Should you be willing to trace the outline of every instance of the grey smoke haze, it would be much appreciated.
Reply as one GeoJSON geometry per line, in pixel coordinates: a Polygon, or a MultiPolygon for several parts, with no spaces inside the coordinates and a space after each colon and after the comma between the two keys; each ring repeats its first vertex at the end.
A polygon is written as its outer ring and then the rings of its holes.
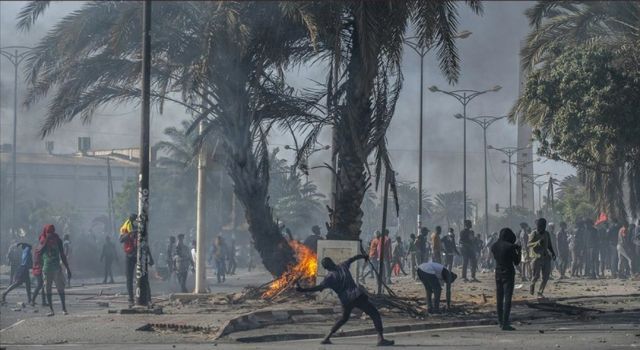
{"type": "MultiPolygon", "coordinates": [[[[485,2],[485,16],[477,16],[463,8],[459,29],[473,32],[471,37],[458,41],[459,53],[462,60],[462,74],[456,88],[482,90],[498,84],[503,87],[501,91],[480,96],[469,105],[468,115],[505,115],[518,95],[518,48],[529,29],[523,11],[533,3],[514,1],[510,2],[485,2]]],[[[461,112],[461,106],[451,97],[430,92],[425,88],[435,84],[442,89],[453,89],[440,74],[435,54],[428,54],[425,61],[424,187],[429,194],[462,189],[462,122],[453,118],[454,114],[461,112]]],[[[401,180],[417,182],[417,140],[419,89],[419,57],[407,47],[403,63],[404,85],[388,137],[394,164],[401,180]]],[[[47,139],[55,141],[55,153],[70,153],[76,150],[78,136],[92,137],[92,148],[99,149],[137,147],[139,138],[139,108],[133,105],[102,109],[88,126],[77,120],[57,130],[47,139]]],[[[82,6],[82,2],[54,2],[32,30],[26,34],[15,30],[16,15],[25,2],[4,2],[0,3],[0,46],[23,45],[34,45],[61,17],[82,6]]],[[[471,198],[482,206],[483,193],[482,133],[478,125],[467,123],[468,192],[471,198]]],[[[19,109],[18,151],[44,153],[44,141],[37,136],[46,108],[46,100],[27,110],[19,109]]],[[[6,59],[0,58],[0,143],[10,143],[13,111],[13,68],[6,59]]],[[[506,165],[500,163],[503,158],[501,154],[489,152],[489,170],[490,206],[499,203],[504,206],[508,200],[508,178],[506,165]]],[[[164,127],[175,125],[186,118],[183,108],[167,105],[163,116],[155,111],[152,117],[152,143],[160,141],[164,127]]],[[[514,146],[516,142],[516,127],[501,120],[489,129],[488,143],[497,146],[514,146]]],[[[325,81],[324,65],[295,69],[290,75],[295,85],[313,85],[312,80],[325,81]]],[[[534,165],[536,174],[550,171],[562,177],[575,171],[563,163],[548,161],[534,165]]],[[[324,169],[316,169],[309,176],[326,192],[329,186],[329,171],[324,169]]],[[[315,153],[311,160],[312,167],[329,161],[329,151],[315,153]]],[[[281,147],[293,143],[287,135],[272,135],[272,145],[281,147]]],[[[24,96],[25,84],[20,80],[18,96],[24,96]]],[[[329,133],[325,131],[321,143],[329,144],[329,133]]],[[[292,152],[282,150],[281,155],[293,156],[292,152]]]]}

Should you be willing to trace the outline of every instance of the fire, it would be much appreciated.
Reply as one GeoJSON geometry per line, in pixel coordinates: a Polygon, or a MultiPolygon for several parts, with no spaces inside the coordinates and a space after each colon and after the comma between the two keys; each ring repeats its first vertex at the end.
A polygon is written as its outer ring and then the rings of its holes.
{"type": "Polygon", "coordinates": [[[303,244],[295,240],[290,240],[289,244],[294,251],[297,259],[296,265],[292,266],[281,276],[272,282],[268,288],[262,295],[263,298],[272,298],[291,286],[300,279],[310,279],[315,278],[317,271],[317,256],[313,251],[303,244]]]}

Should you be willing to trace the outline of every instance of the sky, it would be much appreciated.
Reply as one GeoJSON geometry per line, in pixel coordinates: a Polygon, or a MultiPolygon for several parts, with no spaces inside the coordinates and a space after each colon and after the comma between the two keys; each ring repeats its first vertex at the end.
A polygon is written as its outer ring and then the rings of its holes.
{"type": "MultiPolygon", "coordinates": [[[[533,3],[522,1],[484,1],[484,14],[478,17],[461,4],[459,29],[473,32],[470,37],[457,41],[461,60],[461,76],[457,86],[450,86],[439,70],[435,54],[429,53],[424,60],[424,115],[423,182],[424,190],[432,196],[438,193],[462,189],[462,122],[452,116],[463,111],[461,105],[450,96],[431,92],[426,88],[435,85],[444,90],[463,89],[484,90],[500,84],[502,90],[481,95],[468,105],[468,116],[487,115],[503,116],[508,112],[518,95],[518,54],[521,43],[529,30],[524,11],[533,3]]],[[[139,143],[139,106],[130,105],[100,110],[88,126],[77,120],[58,129],[44,141],[37,134],[48,105],[45,100],[27,110],[20,105],[18,111],[18,151],[44,153],[46,140],[55,141],[55,153],[71,153],[76,150],[78,137],[90,136],[93,149],[137,147],[139,143]]],[[[393,163],[400,180],[417,183],[420,61],[418,55],[406,47],[402,64],[404,81],[394,117],[387,135],[393,163]]],[[[27,2],[19,1],[1,1],[0,6],[0,47],[17,45],[32,46],[63,16],[82,6],[82,2],[54,2],[29,33],[18,32],[15,28],[17,12],[27,2]]],[[[474,124],[467,123],[467,189],[472,200],[479,203],[482,211],[484,194],[482,130],[474,124]]],[[[0,143],[11,143],[13,120],[13,67],[6,58],[0,57],[0,143]]],[[[489,207],[493,208],[497,202],[502,206],[508,204],[508,168],[500,162],[505,156],[490,150],[488,160],[489,207]]],[[[161,116],[156,109],[152,112],[151,139],[152,143],[162,140],[164,128],[175,125],[187,117],[182,108],[167,105],[161,116]]],[[[516,145],[516,126],[502,119],[490,127],[487,134],[488,144],[499,147],[516,145]]],[[[302,67],[291,72],[290,77],[295,85],[312,85],[313,80],[324,81],[326,74],[324,65],[302,67]]],[[[558,179],[576,172],[573,168],[565,164],[548,160],[534,165],[534,173],[552,172],[558,179]]],[[[327,192],[329,185],[329,171],[324,168],[311,171],[310,179],[318,183],[320,190],[327,192]]],[[[314,154],[310,160],[311,167],[330,161],[330,151],[321,151],[314,154]]],[[[274,148],[293,143],[291,137],[274,133],[270,140],[274,148]]],[[[19,99],[24,95],[26,87],[20,71],[18,93],[19,99]]],[[[330,143],[328,130],[322,134],[320,142],[326,145],[330,143]]],[[[294,152],[282,150],[281,155],[292,158],[294,152]]]]}

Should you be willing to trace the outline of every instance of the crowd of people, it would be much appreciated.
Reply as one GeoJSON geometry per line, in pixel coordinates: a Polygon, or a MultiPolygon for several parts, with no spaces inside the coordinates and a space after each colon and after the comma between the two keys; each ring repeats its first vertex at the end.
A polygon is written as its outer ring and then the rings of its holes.
{"type": "MultiPolygon", "coordinates": [[[[551,278],[556,271],[559,279],[574,277],[595,278],[627,278],[640,273],[640,229],[639,225],[606,221],[596,222],[580,219],[571,227],[564,222],[557,224],[549,223],[547,229],[549,236],[543,240],[544,247],[531,247],[534,230],[526,223],[520,223],[520,229],[515,235],[517,244],[524,248],[517,274],[524,281],[532,281],[538,266],[534,263],[539,257],[537,251],[548,247],[548,255],[552,258],[547,269],[551,278]]],[[[360,275],[361,280],[375,277],[381,255],[383,258],[385,284],[392,283],[392,276],[406,275],[408,269],[414,279],[418,279],[416,268],[422,263],[433,261],[442,264],[449,270],[460,269],[462,281],[477,282],[476,274],[478,270],[488,271],[496,267],[490,248],[499,238],[498,232],[494,232],[483,239],[481,234],[473,232],[471,220],[466,220],[457,240],[454,228],[449,228],[445,234],[440,226],[436,226],[433,232],[423,227],[418,235],[410,234],[407,243],[398,235],[392,239],[388,230],[375,232],[368,244],[368,255],[371,262],[360,275]]],[[[542,293],[546,283],[542,283],[542,293]]]]}

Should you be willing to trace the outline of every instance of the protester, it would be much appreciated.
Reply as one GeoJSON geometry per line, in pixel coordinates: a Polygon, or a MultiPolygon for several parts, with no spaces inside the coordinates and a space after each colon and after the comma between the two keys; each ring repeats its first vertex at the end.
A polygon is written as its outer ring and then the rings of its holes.
{"type": "Polygon", "coordinates": [[[186,281],[188,274],[189,268],[193,266],[192,256],[190,250],[184,243],[185,234],[179,234],[177,237],[177,243],[174,256],[173,257],[177,277],[181,292],[186,294],[189,290],[186,287],[186,281]]]}
{"type": "Polygon", "coordinates": [[[407,256],[409,259],[410,263],[410,267],[413,279],[416,280],[417,276],[416,271],[417,267],[419,264],[418,260],[418,256],[416,243],[417,237],[414,233],[410,234],[410,239],[408,248],[407,252],[407,256]]]}
{"type": "Polygon", "coordinates": [[[120,236],[119,240],[123,245],[123,250],[125,254],[125,260],[126,284],[128,296],[128,301],[129,307],[132,307],[134,303],[134,287],[133,289],[134,282],[135,270],[137,262],[137,231],[133,228],[138,215],[134,213],[130,215],[128,219],[123,224],[120,229],[120,236]]]}
{"type": "MultiPolygon", "coordinates": [[[[519,270],[521,277],[523,281],[528,281],[528,279],[532,277],[531,260],[528,249],[524,249],[521,260],[522,259],[519,270]]],[[[520,230],[519,234],[517,238],[517,243],[522,247],[528,247],[529,240],[530,236],[530,228],[528,224],[523,221],[520,225],[520,230]]]]}
{"type": "MultiPolygon", "coordinates": [[[[70,235],[66,233],[63,237],[63,247],[64,253],[70,265],[70,260],[72,252],[72,249],[70,239],[70,235]]],[[[67,281],[69,286],[71,286],[71,277],[67,275],[67,281]]]]}
{"type": "Polygon", "coordinates": [[[10,245],[6,257],[7,262],[10,267],[10,273],[9,284],[13,283],[16,274],[21,262],[21,250],[18,246],[18,242],[13,238],[10,245]]]}
{"type": "Polygon", "coordinates": [[[379,259],[383,260],[384,275],[383,276],[386,284],[392,284],[391,277],[391,271],[392,249],[392,244],[391,240],[389,236],[389,230],[385,229],[382,234],[377,248],[378,254],[379,259]],[[382,254],[384,250],[384,255],[382,254]]]}
{"type": "Polygon", "coordinates": [[[378,247],[381,240],[382,235],[380,231],[375,231],[374,237],[371,241],[369,245],[369,252],[368,250],[370,264],[369,265],[369,270],[365,275],[371,275],[372,278],[376,278],[376,274],[379,268],[379,251],[378,247]]]}
{"type": "Polygon", "coordinates": [[[227,270],[227,274],[230,275],[235,275],[236,267],[237,267],[236,256],[236,252],[235,233],[232,233],[228,248],[228,253],[227,260],[228,258],[227,270]]]}
{"type": "Polygon", "coordinates": [[[631,276],[631,268],[632,260],[628,251],[627,245],[628,229],[629,226],[627,222],[624,222],[619,230],[618,237],[617,249],[618,257],[618,278],[625,279],[631,276]]]}
{"type": "Polygon", "coordinates": [[[417,270],[418,277],[425,287],[427,300],[427,312],[431,314],[436,314],[441,312],[439,307],[442,288],[440,281],[446,284],[446,299],[447,309],[450,309],[451,295],[451,284],[457,279],[457,275],[444,267],[444,265],[434,262],[420,264],[417,270]]]}
{"type": "Polygon", "coordinates": [[[395,276],[399,276],[400,272],[405,276],[408,274],[404,271],[403,264],[403,260],[406,254],[402,240],[400,236],[397,236],[395,241],[392,246],[392,270],[395,276]]]}
{"type": "Polygon", "coordinates": [[[428,261],[427,240],[429,231],[427,227],[422,227],[418,236],[416,240],[416,249],[418,257],[418,263],[420,264],[428,261]]]}
{"type": "Polygon", "coordinates": [[[584,237],[583,222],[580,220],[578,220],[574,229],[573,234],[570,239],[569,244],[569,248],[571,252],[571,258],[572,262],[571,269],[571,277],[580,277],[582,274],[582,269],[584,265],[584,257],[582,253],[584,248],[584,237]]]}
{"type": "Polygon", "coordinates": [[[194,275],[195,273],[195,266],[197,259],[197,242],[196,240],[192,240],[191,243],[190,256],[191,254],[191,261],[193,262],[192,267],[193,270],[194,268],[194,275]]]}
{"type": "Polygon", "coordinates": [[[50,311],[46,316],[54,316],[52,300],[52,287],[54,282],[62,305],[63,315],[68,315],[66,308],[65,299],[65,279],[61,269],[61,262],[65,267],[67,272],[67,276],[71,276],[71,272],[65,254],[64,256],[63,242],[55,231],[54,225],[49,224],[44,226],[45,238],[41,241],[37,250],[36,259],[41,266],[44,276],[45,290],[50,311]]]}
{"type": "Polygon", "coordinates": [[[221,283],[226,281],[226,264],[227,256],[228,252],[227,247],[221,235],[217,235],[215,239],[213,247],[213,258],[215,263],[216,269],[217,282],[221,283]]]}
{"type": "Polygon", "coordinates": [[[441,226],[436,226],[435,231],[431,236],[432,257],[432,261],[434,262],[441,263],[442,261],[442,244],[440,236],[441,236],[442,230],[441,226]]]}
{"type": "Polygon", "coordinates": [[[565,279],[566,277],[565,273],[570,261],[570,252],[568,236],[567,228],[567,224],[564,222],[559,222],[560,230],[557,235],[557,248],[559,259],[559,263],[558,268],[560,275],[560,279],[565,279]]]}
{"type": "Polygon", "coordinates": [[[26,243],[21,242],[16,245],[21,251],[21,261],[19,266],[15,274],[13,282],[7,288],[2,294],[1,298],[1,302],[5,303],[7,293],[20,286],[24,283],[27,295],[27,304],[31,303],[31,287],[30,270],[33,266],[32,251],[32,246],[26,243]]]}
{"type": "Polygon", "coordinates": [[[355,308],[360,309],[370,317],[378,334],[378,346],[385,346],[394,345],[393,341],[385,339],[383,335],[383,327],[381,318],[379,312],[369,300],[364,288],[356,284],[350,272],[350,265],[355,261],[359,259],[368,259],[367,255],[357,255],[337,265],[331,258],[325,257],[321,262],[322,265],[328,272],[322,282],[314,287],[304,288],[297,284],[296,290],[299,292],[315,292],[330,288],[337,294],[342,306],[342,316],[334,325],[321,344],[331,344],[331,336],[343,326],[349,320],[351,312],[355,308]]]}
{"type": "Polygon", "coordinates": [[[105,241],[103,245],[100,260],[102,262],[104,262],[104,278],[102,284],[107,283],[107,277],[109,277],[109,283],[113,285],[114,281],[112,269],[112,265],[113,261],[117,261],[118,259],[116,251],[115,245],[112,241],[110,236],[108,234],[105,238],[105,241]]]}
{"type": "Polygon", "coordinates": [[[454,258],[455,255],[460,255],[456,245],[455,238],[454,229],[449,227],[448,233],[442,240],[442,245],[444,252],[445,256],[445,260],[444,265],[449,271],[452,271],[454,258]]]}
{"type": "Polygon", "coordinates": [[[539,218],[536,223],[536,228],[529,242],[530,255],[534,258],[533,262],[534,266],[533,278],[530,287],[530,294],[534,295],[536,283],[542,273],[542,281],[538,291],[538,296],[542,298],[551,270],[551,259],[556,260],[556,255],[554,251],[549,233],[546,229],[547,221],[543,218],[539,218]]]}
{"type": "Polygon", "coordinates": [[[305,239],[303,243],[303,244],[309,248],[315,253],[317,253],[317,244],[319,240],[323,240],[323,238],[321,235],[321,230],[319,226],[315,225],[312,228],[312,234],[305,239]]]}
{"type": "MultiPolygon", "coordinates": [[[[41,292],[42,306],[48,306],[46,299],[44,288],[44,281],[42,271],[41,259],[32,258],[33,262],[32,274],[36,279],[36,287],[32,296],[31,301],[31,305],[35,307],[35,301],[39,292],[41,292]]],[[[45,239],[46,235],[44,229],[38,239],[39,243],[36,247],[33,253],[33,256],[36,257],[40,254],[40,250],[41,244],[45,239]]]]}
{"type": "Polygon", "coordinates": [[[471,272],[471,282],[479,282],[476,278],[476,269],[477,267],[475,235],[473,230],[471,230],[472,226],[472,222],[469,220],[464,220],[464,229],[460,233],[460,238],[459,242],[461,247],[461,251],[463,259],[462,274],[463,281],[467,282],[467,269],[470,268],[471,272]]]}
{"type": "Polygon", "coordinates": [[[499,240],[493,244],[490,249],[496,264],[495,269],[496,293],[496,300],[497,312],[499,323],[501,329],[507,331],[516,330],[510,324],[510,313],[515,281],[515,267],[521,262],[521,246],[515,244],[516,237],[512,230],[508,228],[503,228],[500,232],[499,240]]]}
{"type": "Polygon", "coordinates": [[[173,258],[174,258],[175,252],[176,239],[175,236],[170,236],[166,251],[166,258],[165,256],[168,272],[168,280],[171,281],[175,273],[175,266],[173,258]]]}

